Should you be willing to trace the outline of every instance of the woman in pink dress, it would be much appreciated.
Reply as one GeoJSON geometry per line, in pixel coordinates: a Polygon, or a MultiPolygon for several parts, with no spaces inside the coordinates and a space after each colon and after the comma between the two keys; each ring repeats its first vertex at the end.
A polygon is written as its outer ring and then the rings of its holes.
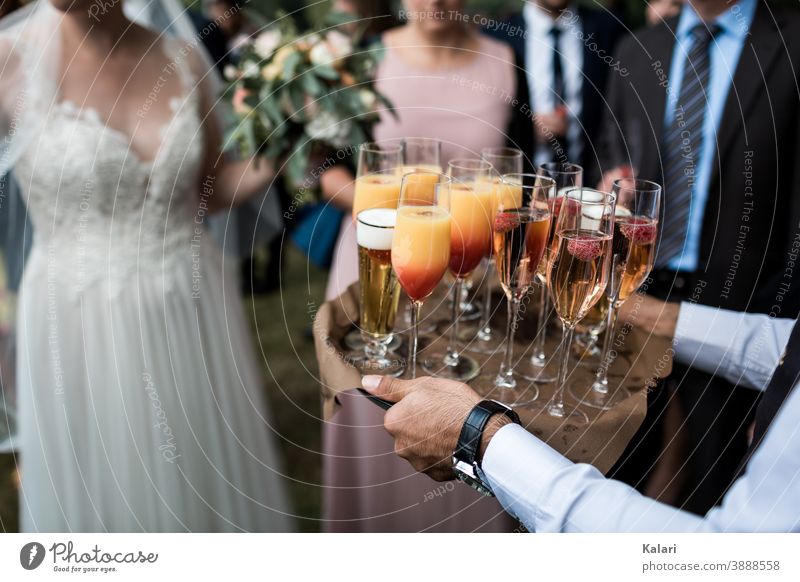
{"type": "MultiPolygon", "coordinates": [[[[381,38],[385,51],[376,74],[377,89],[389,98],[397,115],[384,113],[374,131],[374,140],[423,136],[442,140],[442,164],[456,157],[479,157],[482,148],[508,145],[521,149],[527,157],[532,150],[532,124],[523,69],[515,65],[511,48],[478,32],[463,9],[463,0],[438,1],[434,12],[426,0],[405,0],[405,25],[386,31],[381,38]]],[[[393,453],[393,442],[383,428],[383,411],[364,398],[343,398],[343,407],[323,428],[324,461],[323,529],[327,531],[397,532],[418,531],[511,531],[516,525],[493,499],[484,499],[462,483],[437,484],[420,475],[393,453]]],[[[358,278],[357,251],[354,226],[350,214],[354,193],[352,165],[340,164],[322,174],[323,192],[332,203],[346,210],[335,252],[327,290],[327,300],[335,299],[358,278]]]]}

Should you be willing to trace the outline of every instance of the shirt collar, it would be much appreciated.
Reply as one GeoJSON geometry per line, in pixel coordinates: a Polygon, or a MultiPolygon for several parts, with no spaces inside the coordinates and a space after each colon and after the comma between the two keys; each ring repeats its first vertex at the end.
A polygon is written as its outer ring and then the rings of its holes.
{"type": "Polygon", "coordinates": [[[579,22],[577,8],[575,5],[569,5],[555,21],[532,1],[526,1],[523,10],[523,16],[527,26],[534,35],[547,35],[554,25],[562,30],[567,30],[579,22]]]}
{"type": "MultiPolygon", "coordinates": [[[[720,26],[720,34],[724,34],[740,40],[744,39],[749,33],[757,4],[757,0],[740,0],[717,17],[714,22],[720,26]]],[[[702,21],[688,1],[683,7],[676,31],[676,37],[683,42],[688,39],[693,28],[702,21]]]]}

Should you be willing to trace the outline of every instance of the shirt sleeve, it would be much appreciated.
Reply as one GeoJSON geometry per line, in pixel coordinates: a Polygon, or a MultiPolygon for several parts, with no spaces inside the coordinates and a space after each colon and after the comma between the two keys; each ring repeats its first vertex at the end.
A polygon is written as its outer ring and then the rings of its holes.
{"type": "Polygon", "coordinates": [[[795,322],[791,319],[778,319],[763,315],[731,311],[684,302],[680,308],[673,345],[676,360],[703,371],[722,377],[731,383],[764,390],[783,353],[795,322]]]}
{"type": "Polygon", "coordinates": [[[723,500],[723,504],[702,517],[666,505],[641,495],[634,489],[620,482],[607,479],[593,466],[571,462],[518,425],[508,425],[499,430],[489,444],[483,460],[483,473],[500,503],[532,532],[714,532],[737,531],[798,531],[800,527],[800,447],[793,443],[800,443],[800,391],[795,389],[785,403],[762,444],[751,459],[746,473],[737,480],[723,500]]]}

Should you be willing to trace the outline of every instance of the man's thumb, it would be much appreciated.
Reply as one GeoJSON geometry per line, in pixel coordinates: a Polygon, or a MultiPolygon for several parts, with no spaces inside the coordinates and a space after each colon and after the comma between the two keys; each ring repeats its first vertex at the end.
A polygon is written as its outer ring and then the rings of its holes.
{"type": "Polygon", "coordinates": [[[367,375],[362,378],[362,387],[367,391],[374,395],[392,402],[397,402],[405,396],[408,390],[409,381],[400,380],[396,378],[389,376],[367,375]]]}

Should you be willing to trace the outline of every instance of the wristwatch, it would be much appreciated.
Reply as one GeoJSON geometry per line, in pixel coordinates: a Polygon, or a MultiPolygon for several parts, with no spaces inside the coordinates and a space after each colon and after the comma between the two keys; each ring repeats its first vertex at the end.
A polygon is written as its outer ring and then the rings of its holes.
{"type": "Polygon", "coordinates": [[[453,468],[457,478],[481,493],[488,496],[495,496],[486,482],[477,457],[483,433],[491,417],[497,414],[505,414],[513,423],[520,424],[519,416],[510,407],[495,400],[483,400],[472,409],[465,420],[455,449],[453,453],[453,468]]]}

